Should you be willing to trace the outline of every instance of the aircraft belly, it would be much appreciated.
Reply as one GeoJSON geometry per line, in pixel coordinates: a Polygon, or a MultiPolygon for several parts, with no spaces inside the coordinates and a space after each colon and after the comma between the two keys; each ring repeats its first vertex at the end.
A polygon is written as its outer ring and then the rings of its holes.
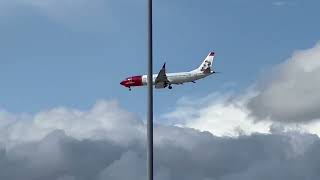
{"type": "Polygon", "coordinates": [[[180,84],[188,82],[191,82],[205,77],[205,75],[192,75],[190,76],[174,76],[168,77],[168,79],[171,83],[172,84],[180,84]]]}
{"type": "Polygon", "coordinates": [[[171,84],[179,84],[184,83],[189,81],[189,78],[187,77],[168,77],[168,81],[169,80],[171,84]]]}

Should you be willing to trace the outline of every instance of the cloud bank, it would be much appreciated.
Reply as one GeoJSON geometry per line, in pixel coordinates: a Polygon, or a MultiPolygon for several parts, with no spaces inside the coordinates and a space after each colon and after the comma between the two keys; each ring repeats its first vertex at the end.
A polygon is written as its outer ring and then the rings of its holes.
{"type": "MultiPolygon", "coordinates": [[[[19,179],[35,180],[39,179],[56,180],[101,180],[146,179],[145,125],[141,119],[121,108],[116,102],[100,101],[88,111],[83,111],[62,107],[30,115],[18,115],[5,112],[0,112],[0,179],[19,179]]],[[[317,169],[320,161],[317,157],[320,152],[320,140],[318,136],[298,131],[283,132],[280,128],[275,128],[267,134],[261,133],[254,133],[250,135],[240,135],[234,138],[215,136],[208,132],[201,132],[194,129],[173,126],[155,125],[155,175],[157,180],[181,179],[186,180],[198,179],[203,180],[219,179],[223,180],[260,179],[314,179],[320,175],[317,169]]]]}

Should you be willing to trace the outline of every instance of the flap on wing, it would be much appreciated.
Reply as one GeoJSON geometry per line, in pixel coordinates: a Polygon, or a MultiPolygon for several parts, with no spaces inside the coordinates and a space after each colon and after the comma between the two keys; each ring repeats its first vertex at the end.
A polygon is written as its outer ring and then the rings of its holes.
{"type": "Polygon", "coordinates": [[[155,84],[155,88],[158,89],[159,89],[167,87],[167,83],[163,82],[159,82],[155,84]]]}

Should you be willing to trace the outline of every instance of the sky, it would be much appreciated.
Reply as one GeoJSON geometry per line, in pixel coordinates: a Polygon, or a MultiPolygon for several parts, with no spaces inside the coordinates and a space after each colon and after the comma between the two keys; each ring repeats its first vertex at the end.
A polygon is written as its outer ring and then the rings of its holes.
{"type": "MultiPolygon", "coordinates": [[[[191,84],[173,86],[173,90],[161,89],[154,90],[155,138],[155,175],[157,180],[172,179],[229,180],[238,179],[315,179],[319,177],[320,107],[319,83],[320,71],[320,26],[318,22],[320,2],[313,0],[306,1],[296,0],[275,1],[231,0],[225,1],[197,0],[154,0],[154,73],[158,72],[165,61],[169,72],[186,71],[197,68],[210,51],[215,51],[214,70],[220,72],[191,84]]],[[[38,179],[59,180],[142,179],[146,178],[145,169],[146,128],[144,123],[147,109],[146,87],[133,88],[130,92],[118,83],[126,77],[145,74],[147,69],[146,1],[111,0],[0,0],[0,179],[38,179]]]]}
{"type": "MultiPolygon", "coordinates": [[[[146,74],[146,6],[144,1],[113,0],[95,0],[91,2],[84,0],[77,2],[70,0],[65,1],[49,0],[44,1],[30,0],[20,0],[10,1],[2,0],[3,4],[0,19],[1,32],[0,53],[1,62],[0,71],[1,92],[0,108],[12,112],[21,112],[32,113],[58,106],[65,106],[83,109],[87,109],[100,99],[117,100],[125,107],[144,117],[146,110],[146,88],[135,88],[131,93],[119,85],[120,80],[132,75],[146,74]]],[[[169,72],[186,71],[198,67],[209,51],[216,51],[215,70],[223,73],[200,81],[195,85],[176,86],[172,91],[162,90],[155,91],[155,114],[162,114],[174,107],[177,100],[184,96],[202,97],[216,91],[242,91],[257,80],[261,73],[282,62],[289,57],[294,50],[312,47],[319,39],[319,27],[317,23],[317,1],[285,1],[281,3],[277,1],[204,1],[200,3],[192,0],[184,1],[165,1],[154,1],[154,73],[158,72],[165,61],[169,72]]]]}

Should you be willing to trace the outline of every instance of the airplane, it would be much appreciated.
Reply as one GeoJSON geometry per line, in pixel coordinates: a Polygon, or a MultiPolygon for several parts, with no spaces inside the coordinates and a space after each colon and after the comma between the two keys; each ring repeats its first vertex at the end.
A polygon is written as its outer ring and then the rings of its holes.
{"type": "MultiPolygon", "coordinates": [[[[161,69],[158,74],[153,74],[153,85],[154,85],[156,89],[164,88],[168,87],[168,89],[172,89],[172,85],[174,84],[178,85],[189,82],[195,83],[195,81],[206,77],[212,74],[216,73],[212,68],[212,66],[215,54],[214,52],[210,52],[198,68],[188,72],[168,73],[166,71],[166,63],[164,63],[162,68],[161,69]]],[[[129,77],[124,80],[120,82],[121,85],[127,88],[131,91],[131,87],[139,86],[143,86],[147,85],[147,75],[137,75],[139,76],[135,76],[129,77]]]]}

